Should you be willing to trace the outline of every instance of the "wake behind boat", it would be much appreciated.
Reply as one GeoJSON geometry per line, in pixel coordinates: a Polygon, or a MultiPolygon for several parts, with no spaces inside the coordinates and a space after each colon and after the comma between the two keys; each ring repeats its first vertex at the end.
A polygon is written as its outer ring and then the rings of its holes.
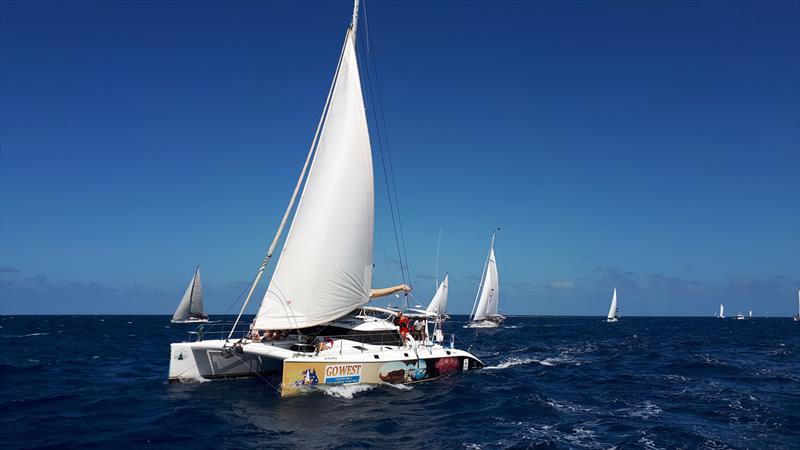
{"type": "Polygon", "coordinates": [[[492,235],[489,252],[483,272],[471,318],[468,324],[463,327],[468,328],[497,328],[506,317],[499,313],[499,281],[497,267],[493,245],[495,240],[496,230],[492,235]]]}
{"type": "Polygon", "coordinates": [[[172,318],[171,323],[204,323],[208,322],[208,316],[203,310],[202,286],[201,283],[200,270],[198,266],[177,309],[172,318]]]}
{"type": "Polygon", "coordinates": [[[356,0],[351,24],[347,29],[338,65],[313,142],[283,218],[260,266],[237,318],[226,335],[215,336],[208,330],[199,330],[196,341],[171,344],[169,380],[246,376],[264,373],[282,373],[282,396],[296,393],[301,387],[326,384],[403,383],[434,379],[446,374],[480,368],[484,365],[468,352],[454,348],[452,336],[448,346],[430,326],[426,313],[414,318],[414,324],[400,311],[363,306],[373,298],[411,289],[404,285],[383,289],[372,289],[374,213],[374,186],[372,156],[356,48],[358,4],[356,0]],[[301,185],[303,190],[277,264],[254,321],[249,327],[240,327],[240,320],[272,256],[293,208],[301,185]]]}

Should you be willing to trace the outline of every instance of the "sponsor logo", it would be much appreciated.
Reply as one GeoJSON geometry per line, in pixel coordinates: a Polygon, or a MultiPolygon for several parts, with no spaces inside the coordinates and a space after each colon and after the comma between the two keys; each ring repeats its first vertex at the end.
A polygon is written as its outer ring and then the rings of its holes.
{"type": "Polygon", "coordinates": [[[324,384],[346,384],[359,383],[361,379],[362,364],[339,364],[337,365],[330,365],[326,366],[324,375],[324,384]]]}

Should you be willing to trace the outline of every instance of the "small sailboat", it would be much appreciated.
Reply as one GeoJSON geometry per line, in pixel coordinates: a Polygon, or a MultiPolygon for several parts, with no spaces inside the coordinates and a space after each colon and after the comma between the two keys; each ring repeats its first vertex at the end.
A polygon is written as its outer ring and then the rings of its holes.
{"type": "Polygon", "coordinates": [[[752,310],[749,310],[748,315],[748,319],[752,319],[752,310]]]}
{"type": "Polygon", "coordinates": [[[412,289],[405,285],[379,289],[372,289],[374,229],[374,182],[371,144],[356,47],[359,1],[355,0],[352,21],[347,28],[333,81],[313,141],[281,222],[251,285],[235,322],[221,339],[201,339],[171,344],[169,375],[171,381],[198,378],[217,378],[281,374],[281,395],[292,395],[309,386],[420,382],[483,367],[483,363],[467,351],[456,349],[452,337],[448,344],[430,339],[428,316],[366,305],[370,299],[412,289]],[[292,211],[294,215],[277,262],[255,318],[248,328],[240,321],[276,249],[292,211]]]}
{"type": "Polygon", "coordinates": [[[203,310],[202,286],[201,283],[200,270],[198,265],[191,281],[190,282],[180,303],[171,320],[172,323],[204,323],[208,322],[208,316],[203,310]]]}
{"type": "Polygon", "coordinates": [[[607,322],[611,323],[612,322],[617,322],[621,317],[619,314],[617,299],[617,295],[616,288],[614,288],[613,292],[611,305],[607,317],[607,322]]]}
{"type": "Polygon", "coordinates": [[[798,290],[798,314],[793,317],[793,320],[797,322],[800,322],[800,290],[798,290]]]}
{"type": "Polygon", "coordinates": [[[720,319],[725,319],[724,310],[724,305],[722,304],[720,304],[720,307],[718,317],[720,319]]]}
{"type": "Polygon", "coordinates": [[[492,235],[488,257],[484,269],[475,304],[470,321],[464,328],[495,328],[499,326],[506,317],[499,313],[499,281],[496,260],[493,245],[495,240],[496,230],[492,235]]]}
{"type": "Polygon", "coordinates": [[[446,317],[448,294],[448,274],[445,274],[445,277],[439,285],[429,305],[425,311],[434,316],[440,318],[444,318],[446,317]]]}

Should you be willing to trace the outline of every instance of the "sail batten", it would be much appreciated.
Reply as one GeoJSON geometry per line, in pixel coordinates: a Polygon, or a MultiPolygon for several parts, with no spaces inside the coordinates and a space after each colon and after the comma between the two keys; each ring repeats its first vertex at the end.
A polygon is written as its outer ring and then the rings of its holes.
{"type": "Polygon", "coordinates": [[[347,33],[330,100],[311,166],[282,251],[255,320],[256,329],[297,329],[323,324],[345,315],[369,300],[371,291],[374,213],[373,169],[370,143],[355,47],[355,38],[351,27],[347,33]]]}

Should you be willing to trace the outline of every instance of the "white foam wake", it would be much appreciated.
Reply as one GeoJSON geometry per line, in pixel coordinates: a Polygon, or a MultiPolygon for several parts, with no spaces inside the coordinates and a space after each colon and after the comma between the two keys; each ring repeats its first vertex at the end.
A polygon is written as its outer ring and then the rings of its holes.
{"type": "Polygon", "coordinates": [[[321,385],[317,387],[325,393],[325,394],[333,397],[347,399],[352,399],[356,394],[374,389],[377,385],[363,384],[352,384],[350,385],[321,385]]]}

